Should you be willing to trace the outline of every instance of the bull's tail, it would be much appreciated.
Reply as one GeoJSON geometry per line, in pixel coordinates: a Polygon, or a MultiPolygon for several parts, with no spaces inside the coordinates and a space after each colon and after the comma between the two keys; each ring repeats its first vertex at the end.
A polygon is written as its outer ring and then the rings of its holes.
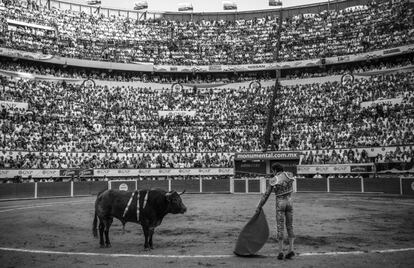
{"type": "Polygon", "coordinates": [[[95,210],[93,222],[93,229],[92,227],[93,236],[96,237],[98,236],[97,227],[98,216],[97,215],[97,205],[100,195],[105,191],[107,190],[105,189],[104,189],[97,194],[97,198],[95,202],[95,210]]]}
{"type": "Polygon", "coordinates": [[[97,227],[97,222],[98,218],[96,213],[95,211],[93,222],[93,226],[92,230],[93,232],[93,236],[96,237],[98,236],[97,227]]]}

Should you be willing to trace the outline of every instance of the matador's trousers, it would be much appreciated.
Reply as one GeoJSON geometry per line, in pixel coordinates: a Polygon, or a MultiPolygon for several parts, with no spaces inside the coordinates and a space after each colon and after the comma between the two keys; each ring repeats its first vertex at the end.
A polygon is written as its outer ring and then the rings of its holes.
{"type": "Polygon", "coordinates": [[[276,197],[276,212],[277,234],[277,238],[279,241],[283,240],[284,228],[285,222],[286,224],[286,228],[288,235],[289,238],[294,238],[293,225],[293,208],[292,201],[290,195],[286,195],[284,196],[276,197]]]}

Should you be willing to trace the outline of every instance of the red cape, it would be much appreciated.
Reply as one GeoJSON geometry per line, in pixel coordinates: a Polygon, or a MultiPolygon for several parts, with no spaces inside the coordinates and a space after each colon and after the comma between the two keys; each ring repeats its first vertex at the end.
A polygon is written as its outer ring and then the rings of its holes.
{"type": "Polygon", "coordinates": [[[234,253],[239,256],[248,256],[255,255],[264,245],[267,241],[269,237],[269,227],[263,210],[261,210],[260,213],[254,215],[244,227],[239,235],[235,248],[234,253]]]}

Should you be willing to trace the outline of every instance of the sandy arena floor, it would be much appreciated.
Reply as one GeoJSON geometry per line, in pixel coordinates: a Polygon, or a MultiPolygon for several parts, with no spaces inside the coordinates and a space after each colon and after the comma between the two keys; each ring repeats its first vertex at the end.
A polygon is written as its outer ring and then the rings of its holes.
{"type": "Polygon", "coordinates": [[[168,215],[160,227],[156,229],[154,237],[154,251],[145,251],[143,246],[144,238],[140,226],[130,223],[126,224],[126,233],[122,234],[120,221],[115,220],[110,232],[112,248],[99,249],[98,240],[92,237],[93,204],[95,197],[0,202],[0,267],[177,267],[273,267],[279,264],[285,267],[411,267],[414,262],[414,199],[387,196],[299,193],[294,196],[295,207],[294,224],[296,236],[296,251],[300,254],[293,260],[277,261],[276,254],[274,196],[271,197],[265,207],[265,212],[271,228],[271,237],[260,253],[264,256],[257,258],[241,258],[231,255],[239,232],[244,225],[253,214],[260,195],[226,194],[183,194],[183,200],[189,211],[183,215],[168,215]]]}

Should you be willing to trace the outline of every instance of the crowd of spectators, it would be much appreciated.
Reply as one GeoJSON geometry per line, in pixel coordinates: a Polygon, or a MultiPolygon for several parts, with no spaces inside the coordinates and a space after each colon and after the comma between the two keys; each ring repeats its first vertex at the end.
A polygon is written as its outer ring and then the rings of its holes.
{"type": "MultiPolygon", "coordinates": [[[[194,89],[146,88],[110,86],[87,87],[68,83],[23,80],[13,81],[3,77],[0,101],[27,103],[28,108],[0,106],[0,169],[53,168],[157,168],[232,167],[234,153],[242,151],[260,151],[273,88],[224,88],[194,89]]],[[[89,14],[66,10],[48,9],[31,1],[24,5],[12,0],[2,0],[7,9],[0,8],[0,46],[70,57],[118,62],[152,62],[156,64],[195,65],[220,64],[237,64],[274,62],[278,25],[277,17],[230,21],[196,21],[184,22],[160,20],[138,21],[119,16],[108,17],[101,14],[89,14]],[[53,27],[54,31],[8,23],[7,19],[53,27]]],[[[387,73],[346,83],[332,82],[284,86],[278,89],[270,150],[305,150],[301,164],[317,164],[413,162],[414,156],[412,147],[397,147],[396,151],[369,157],[367,151],[349,148],[408,145],[414,144],[414,71],[397,73],[387,73]],[[387,99],[396,99],[391,104],[387,99]]],[[[404,1],[373,3],[365,7],[285,18],[281,31],[281,60],[285,61],[317,58],[357,53],[414,43],[413,6],[404,1]]],[[[219,76],[177,78],[172,75],[117,73],[45,66],[1,60],[0,69],[69,78],[86,78],[121,81],[166,82],[215,82],[219,76]]],[[[364,65],[352,69],[353,73],[413,64],[412,54],[406,60],[391,64],[364,65]]],[[[344,73],[333,69],[314,72],[287,73],[288,78],[306,77],[344,73]]],[[[249,75],[234,74],[228,81],[240,81],[252,79],[249,75]]]]}
{"type": "Polygon", "coordinates": [[[407,163],[413,163],[414,157],[414,151],[412,147],[407,148],[403,147],[403,150],[399,147],[397,147],[395,151],[391,151],[387,152],[384,154],[378,154],[374,161],[377,163],[402,163],[400,162],[407,163]]]}
{"type": "Polygon", "coordinates": [[[13,154],[4,151],[0,153],[0,169],[64,169],[71,168],[94,169],[106,168],[115,169],[122,169],[175,168],[203,168],[226,167],[232,167],[232,153],[137,153],[129,153],[131,154],[119,153],[98,154],[92,153],[67,153],[45,152],[20,152],[13,154]]]}
{"type": "Polygon", "coordinates": [[[24,112],[16,109],[3,110],[0,116],[2,120],[1,128],[4,135],[1,141],[2,147],[8,150],[96,152],[139,152],[144,151],[183,152],[217,151],[224,152],[246,150],[260,147],[258,134],[261,130],[258,124],[264,120],[265,115],[262,107],[256,105],[266,102],[268,88],[243,90],[229,89],[200,89],[195,95],[193,91],[173,91],[169,88],[159,89],[124,87],[103,87],[87,88],[77,85],[22,80],[6,88],[2,98],[6,100],[27,102],[30,108],[24,112]],[[164,117],[159,114],[160,111],[184,111],[185,116],[164,117]],[[185,114],[192,111],[196,111],[193,116],[185,114]]]}
{"type": "MultiPolygon", "coordinates": [[[[2,108],[0,112],[0,147],[5,151],[15,151],[30,152],[17,156],[4,155],[1,159],[4,167],[38,168],[73,167],[197,167],[230,166],[233,152],[248,151],[259,151],[263,149],[262,142],[272,88],[216,88],[192,90],[181,90],[166,88],[145,88],[97,86],[93,88],[76,85],[43,81],[19,80],[3,88],[0,100],[27,103],[29,108],[2,108]],[[60,152],[47,155],[34,152],[60,152]],[[165,117],[171,111],[178,112],[165,117]],[[151,159],[146,156],[152,154],[151,159]]],[[[277,96],[272,149],[279,150],[324,150],[341,149],[328,157],[306,156],[304,163],[317,163],[321,161],[352,161],[345,149],[360,147],[394,146],[414,144],[414,93],[413,89],[414,71],[384,74],[344,84],[331,82],[281,87],[277,96]],[[385,100],[392,98],[397,101],[393,105],[385,100]],[[375,101],[370,105],[363,105],[369,101],[375,101]]],[[[363,152],[355,151],[356,162],[370,161],[363,152]]]]}
{"type": "MultiPolygon", "coordinates": [[[[208,21],[140,20],[119,16],[107,16],[97,13],[90,14],[71,10],[49,9],[42,5],[24,4],[20,5],[18,1],[6,1],[7,8],[1,9],[0,34],[4,47],[67,57],[116,62],[126,62],[131,63],[150,62],[156,64],[185,65],[246,64],[272,62],[277,61],[276,48],[278,44],[277,37],[279,29],[278,15],[248,20],[238,20],[228,21],[222,20],[208,21]],[[9,19],[48,27],[44,29],[10,22],[9,19]]],[[[307,14],[284,18],[280,32],[280,60],[285,61],[311,59],[359,53],[410,44],[414,41],[413,21],[414,11],[408,0],[372,2],[366,6],[335,11],[331,10],[315,14],[307,14]]]]}
{"type": "Polygon", "coordinates": [[[377,153],[375,157],[369,157],[368,152],[364,149],[338,149],[315,151],[316,152],[310,151],[304,152],[303,157],[299,163],[303,165],[312,164],[341,164],[364,163],[373,163],[371,162],[380,163],[400,163],[402,162],[409,163],[413,162],[414,156],[414,151],[413,146],[397,146],[394,151],[388,151],[380,153],[377,153]]]}
{"type": "Polygon", "coordinates": [[[353,150],[341,149],[337,150],[323,150],[319,152],[315,152],[311,151],[305,153],[303,158],[301,160],[301,164],[305,165],[308,164],[340,164],[361,163],[367,163],[372,162],[367,153],[364,149],[360,150],[356,149],[357,150],[353,150]]]}
{"type": "Polygon", "coordinates": [[[282,101],[277,103],[276,108],[279,112],[275,127],[278,143],[277,148],[302,150],[336,148],[348,148],[366,146],[400,145],[413,143],[413,130],[414,123],[413,110],[414,106],[413,73],[399,73],[379,76],[374,76],[366,80],[362,79],[355,82],[343,85],[336,82],[328,82],[321,84],[301,85],[282,87],[280,94],[282,101]],[[394,104],[377,101],[394,98],[400,100],[394,104]],[[368,101],[376,101],[366,106],[360,105],[368,101]]]}

